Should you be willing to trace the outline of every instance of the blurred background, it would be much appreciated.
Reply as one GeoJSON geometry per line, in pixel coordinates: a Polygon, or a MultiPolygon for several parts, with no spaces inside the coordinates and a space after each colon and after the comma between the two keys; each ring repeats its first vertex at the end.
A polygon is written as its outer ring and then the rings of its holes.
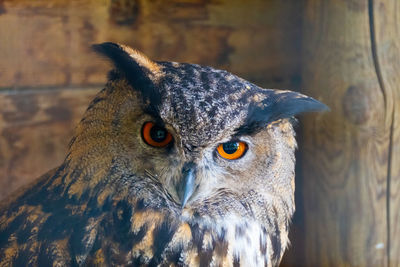
{"type": "Polygon", "coordinates": [[[126,44],[136,48],[155,60],[161,60],[196,63],[225,69],[265,88],[288,89],[305,93],[326,103],[331,109],[331,113],[303,115],[297,128],[299,146],[296,181],[296,212],[291,230],[292,246],[285,256],[282,266],[400,266],[400,130],[399,126],[400,80],[400,3],[396,0],[156,0],[0,0],[0,201],[19,187],[26,184],[62,162],[75,126],[82,116],[90,100],[103,87],[110,65],[90,50],[90,44],[111,41],[126,44]]]}

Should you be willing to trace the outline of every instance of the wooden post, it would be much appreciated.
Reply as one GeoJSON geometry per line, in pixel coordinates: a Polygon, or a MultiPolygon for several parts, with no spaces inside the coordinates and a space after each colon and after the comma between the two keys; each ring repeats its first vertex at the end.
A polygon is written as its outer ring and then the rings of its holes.
{"type": "Polygon", "coordinates": [[[389,245],[387,249],[389,261],[387,265],[394,266],[400,266],[400,5],[399,1],[394,0],[390,1],[382,0],[377,0],[373,2],[373,11],[376,53],[380,74],[381,72],[381,86],[387,95],[388,100],[387,109],[390,126],[390,143],[387,188],[388,188],[387,201],[388,221],[387,221],[389,245]]]}
{"type": "Polygon", "coordinates": [[[304,92],[321,100],[330,106],[331,112],[323,115],[307,117],[304,123],[303,142],[304,148],[302,158],[304,164],[303,168],[304,189],[305,257],[307,266],[398,266],[400,261],[400,112],[400,3],[396,0],[306,0],[304,15],[303,69],[302,73],[304,92]]]}

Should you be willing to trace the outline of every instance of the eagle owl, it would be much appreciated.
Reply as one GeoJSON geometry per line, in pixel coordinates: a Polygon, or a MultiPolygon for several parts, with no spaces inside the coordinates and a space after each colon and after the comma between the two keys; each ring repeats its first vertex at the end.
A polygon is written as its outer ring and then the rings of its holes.
{"type": "Polygon", "coordinates": [[[294,210],[294,172],[296,143],[292,126],[293,116],[304,112],[325,110],[327,106],[311,98],[295,92],[263,89],[226,71],[193,64],[153,61],[134,49],[114,43],[105,43],[92,46],[95,50],[111,60],[115,66],[104,89],[94,98],[77,127],[62,165],[44,175],[27,188],[20,190],[0,208],[0,266],[250,266],[277,266],[288,243],[288,225],[294,210]]]}

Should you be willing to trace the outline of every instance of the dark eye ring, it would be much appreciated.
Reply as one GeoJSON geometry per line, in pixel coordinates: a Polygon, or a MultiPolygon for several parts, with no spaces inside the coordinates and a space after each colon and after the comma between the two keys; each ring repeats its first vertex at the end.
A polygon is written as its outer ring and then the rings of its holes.
{"type": "Polygon", "coordinates": [[[171,133],[170,133],[164,128],[157,125],[152,122],[145,122],[142,128],[142,137],[146,144],[147,144],[154,147],[165,147],[172,142],[173,139],[171,133]]]}

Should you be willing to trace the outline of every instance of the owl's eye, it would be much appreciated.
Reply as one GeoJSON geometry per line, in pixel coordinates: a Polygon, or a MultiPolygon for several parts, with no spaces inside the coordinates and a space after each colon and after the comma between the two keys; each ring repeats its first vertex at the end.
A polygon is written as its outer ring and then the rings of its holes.
{"type": "Polygon", "coordinates": [[[233,160],[237,159],[243,156],[245,153],[247,149],[247,144],[243,142],[237,141],[230,141],[232,142],[228,142],[218,145],[217,150],[220,156],[226,159],[233,160]]]}
{"type": "Polygon", "coordinates": [[[142,131],[142,135],[143,139],[148,145],[156,147],[164,147],[171,143],[173,138],[171,134],[164,128],[158,126],[152,122],[146,122],[143,126],[142,131]]]}

